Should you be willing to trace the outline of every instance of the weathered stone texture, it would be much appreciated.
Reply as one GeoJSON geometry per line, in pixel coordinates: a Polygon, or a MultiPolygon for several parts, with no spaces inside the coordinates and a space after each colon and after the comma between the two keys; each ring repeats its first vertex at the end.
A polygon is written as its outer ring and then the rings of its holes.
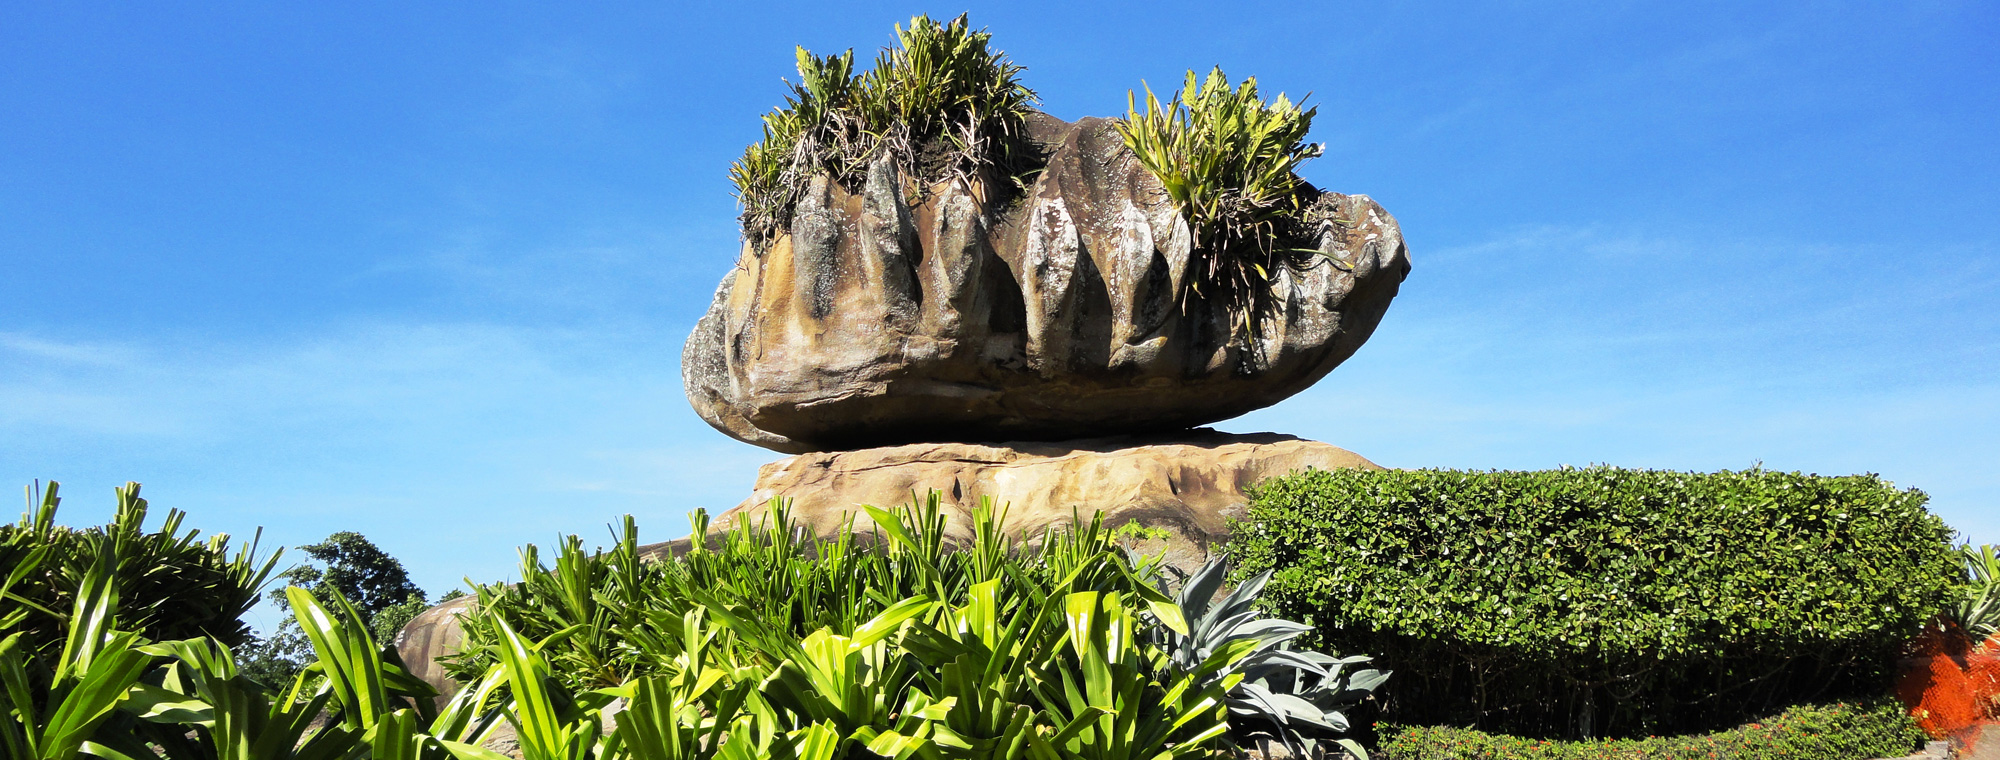
{"type": "Polygon", "coordinates": [[[858,505],[897,506],[937,489],[947,512],[949,539],[970,539],[971,512],[983,496],[1007,507],[1005,529],[1012,534],[1068,526],[1078,514],[1086,520],[1099,510],[1110,527],[1134,521],[1169,531],[1177,540],[1199,550],[1228,538],[1228,520],[1246,514],[1246,488],[1262,480],[1308,469],[1381,468],[1359,455],[1327,444],[1272,433],[1230,434],[1198,429],[1170,436],[1128,436],[1054,443],[961,444],[914,444],[841,452],[800,454],[762,467],[752,496],[717,518],[713,529],[725,529],[745,519],[760,520],[773,497],[790,498],[793,522],[822,535],[833,535],[848,518],[864,532],[872,523],[858,505]]]}
{"type": "Polygon", "coordinates": [[[692,405],[705,420],[732,437],[788,453],[931,441],[1046,440],[1179,430],[1224,419],[1275,403],[1313,384],[1355,351],[1374,330],[1410,265],[1394,218],[1365,196],[1327,195],[1333,218],[1309,242],[1322,255],[1311,268],[1277,273],[1278,312],[1264,320],[1261,340],[1250,342],[1230,316],[1198,304],[1184,311],[1175,301],[1189,268],[1190,232],[1156,180],[1126,148],[1108,119],[1087,118],[1072,124],[1037,115],[1031,129],[1051,150],[1047,168],[1022,197],[1000,200],[980,181],[956,181],[930,188],[916,207],[906,202],[910,183],[885,159],[854,192],[822,177],[803,193],[789,231],[761,250],[747,245],[683,350],[684,383],[692,405]]]}

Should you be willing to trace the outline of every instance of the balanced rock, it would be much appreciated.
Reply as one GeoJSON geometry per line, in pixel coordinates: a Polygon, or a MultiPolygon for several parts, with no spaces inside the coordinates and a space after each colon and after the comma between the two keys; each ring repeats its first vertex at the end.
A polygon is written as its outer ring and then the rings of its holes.
{"type": "Polygon", "coordinates": [[[1199,560],[1209,546],[1228,539],[1230,520],[1247,514],[1247,488],[1262,480],[1308,469],[1381,468],[1359,455],[1327,444],[1274,433],[1230,434],[1201,429],[1168,436],[1124,436],[1053,443],[1023,442],[989,445],[955,443],[913,444],[841,452],[800,454],[761,467],[753,496],[715,519],[714,529],[763,520],[774,496],[789,499],[793,523],[823,536],[832,535],[848,520],[864,533],[873,524],[859,505],[895,507],[938,490],[947,516],[947,539],[969,540],[972,511],[983,497],[1006,507],[1006,532],[1036,534],[1100,512],[1109,528],[1138,521],[1163,543],[1149,548],[1169,551],[1169,560],[1199,560]]]}
{"type": "Polygon", "coordinates": [[[1312,265],[1271,272],[1275,307],[1250,334],[1237,314],[1181,296],[1190,270],[1191,233],[1158,181],[1126,147],[1110,119],[1088,118],[1072,124],[1036,113],[1029,132],[1049,152],[1046,167],[1023,196],[1004,197],[982,179],[955,180],[919,190],[887,158],[874,164],[859,188],[816,178],[797,203],[789,230],[765,244],[748,243],[683,349],[683,380],[691,404],[708,423],[738,439],[788,454],[927,441],[1051,440],[1186,429],[1265,407],[1308,387],[1356,351],[1374,330],[1410,266],[1395,219],[1366,196],[1321,193],[1313,203],[1312,265]]]}

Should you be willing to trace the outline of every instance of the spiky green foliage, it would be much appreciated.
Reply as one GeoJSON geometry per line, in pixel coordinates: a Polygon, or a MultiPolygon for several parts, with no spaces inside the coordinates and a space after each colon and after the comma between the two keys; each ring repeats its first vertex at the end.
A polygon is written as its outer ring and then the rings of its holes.
{"type": "Polygon", "coordinates": [[[75,529],[55,524],[60,504],[59,483],[51,482],[44,488],[27,488],[28,510],[17,524],[0,526],[0,567],[6,570],[0,584],[0,635],[17,630],[27,651],[52,654],[63,640],[78,587],[101,556],[108,552],[113,566],[109,581],[123,600],[118,617],[125,629],[155,640],[211,636],[229,645],[241,643],[250,632],[239,618],[256,603],[282,551],[260,558],[256,540],[232,548],[227,534],[203,538],[198,530],[182,528],[185,513],[172,509],[157,530],[145,530],[149,507],[136,482],[116,489],[113,520],[103,526],[75,529]]]}
{"type": "MultiPolygon", "coordinates": [[[[530,549],[518,585],[480,587],[480,608],[462,620],[475,651],[457,664],[466,677],[492,666],[508,633],[543,639],[553,678],[575,689],[629,689],[650,679],[711,678],[752,688],[741,698],[757,729],[743,740],[754,749],[781,740],[835,757],[1011,758],[1062,759],[1170,758],[1206,754],[1223,747],[1229,670],[1251,645],[1230,645],[1183,669],[1161,654],[1144,634],[1155,627],[1187,628],[1176,604],[1152,583],[1157,559],[1128,554],[1098,519],[1020,539],[1005,531],[1005,511],[982,502],[963,546],[948,541],[942,502],[936,494],[894,510],[865,508],[877,531],[845,529],[824,540],[799,529],[781,501],[760,521],[747,521],[695,544],[681,556],[642,562],[630,521],[607,552],[584,553],[574,538],[566,538],[554,565],[543,564],[530,549]]],[[[707,535],[706,518],[696,514],[696,535],[707,535]]]]}
{"type": "Polygon", "coordinates": [[[1149,629],[1149,636],[1177,670],[1191,671],[1222,649],[1243,642],[1250,646],[1249,653],[1231,667],[1212,676],[1217,681],[1234,675],[1240,679],[1226,691],[1232,730],[1243,743],[1259,738],[1278,741],[1297,756],[1313,752],[1321,739],[1328,739],[1362,760],[1369,758],[1364,747],[1345,735],[1351,727],[1346,711],[1368,696],[1389,677],[1389,672],[1363,667],[1373,659],[1362,655],[1339,656],[1291,648],[1291,642],[1313,630],[1310,625],[1266,616],[1254,607],[1271,575],[1269,570],[1247,579],[1217,600],[1229,570],[1226,558],[1218,554],[1184,580],[1174,598],[1190,622],[1186,633],[1161,626],[1149,629]]]}
{"type": "MultiPolygon", "coordinates": [[[[666,657],[656,648],[672,638],[660,621],[676,620],[710,597],[726,599],[769,629],[797,639],[824,627],[845,636],[898,600],[920,595],[959,604],[974,584],[1005,577],[1008,596],[1038,603],[1057,590],[1116,590],[1163,605],[1167,599],[1143,580],[1156,573],[1157,559],[1124,552],[1099,517],[1020,541],[1004,532],[1005,511],[985,501],[973,512],[972,543],[959,551],[947,544],[945,514],[935,491],[919,502],[894,510],[868,509],[877,530],[857,532],[851,525],[828,538],[818,538],[793,521],[786,503],[776,501],[767,513],[720,533],[708,534],[705,513],[690,516],[696,533],[710,538],[682,555],[651,562],[640,556],[636,525],[628,517],[609,550],[588,552],[574,535],[562,538],[554,564],[545,563],[537,546],[523,548],[520,583],[479,586],[477,608],[486,612],[463,620],[468,641],[483,644],[495,640],[491,617],[502,617],[532,640],[569,630],[561,645],[549,653],[566,680],[578,687],[609,687],[650,672],[666,657]]],[[[476,658],[455,663],[453,674],[469,679],[488,664],[476,658]]]]}
{"type": "Polygon", "coordinates": [[[1147,87],[1143,106],[1131,95],[1126,117],[1117,123],[1121,136],[1142,164],[1156,176],[1189,225],[1193,254],[1180,301],[1184,310],[1200,302],[1224,308],[1248,334],[1256,334],[1259,319],[1277,306],[1271,285],[1281,268],[1310,266],[1316,257],[1297,247],[1295,230],[1306,211],[1305,185],[1296,172],[1304,161],[1322,155],[1323,146],[1305,142],[1317,109],[1303,107],[1281,94],[1269,103],[1261,97],[1254,76],[1233,87],[1219,66],[1201,81],[1191,69],[1182,88],[1164,103],[1147,87]]]}
{"type": "Polygon", "coordinates": [[[1967,583],[1963,598],[1948,613],[1951,620],[1976,643],[2000,634],[2000,548],[1993,545],[1968,545],[1959,546],[1967,583]]]}
{"type": "Polygon", "coordinates": [[[964,14],[946,24],[921,15],[896,28],[897,46],[880,51],[870,71],[857,72],[853,51],[819,57],[801,47],[796,50],[799,83],[790,83],[785,105],[764,116],[763,134],[729,170],[736,188],[746,237],[759,246],[784,231],[799,195],[813,178],[822,175],[851,186],[859,182],[871,164],[884,156],[894,161],[904,177],[922,188],[943,179],[976,177],[993,170],[997,178],[1023,174],[1022,124],[1036,96],[1018,80],[1023,69],[990,46],[991,34],[973,30],[964,14]]]}

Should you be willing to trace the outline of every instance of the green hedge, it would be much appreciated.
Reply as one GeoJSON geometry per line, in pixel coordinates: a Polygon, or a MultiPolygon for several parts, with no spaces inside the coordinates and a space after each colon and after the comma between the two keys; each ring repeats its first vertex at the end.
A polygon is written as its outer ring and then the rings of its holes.
{"type": "Polygon", "coordinates": [[[1906,756],[1919,749],[1928,738],[1897,703],[1885,701],[1867,704],[1837,704],[1794,707],[1770,719],[1704,735],[1585,741],[1547,741],[1449,727],[1377,726],[1382,739],[1377,756],[1387,760],[1860,760],[1906,756]]]}
{"type": "Polygon", "coordinates": [[[1310,470],[1260,485],[1230,547],[1241,575],[1276,570],[1263,599],[1278,616],[1314,623],[1325,647],[1374,655],[1396,674],[1385,687],[1384,718],[1406,724],[1463,725],[1527,736],[1566,737],[1632,736],[1712,730],[1803,701],[1883,693],[1896,648],[1942,607],[1954,571],[1948,527],[1924,509],[1926,497],[1871,476],[1823,477],[1758,470],[1705,474],[1597,468],[1532,472],[1310,470]]]}

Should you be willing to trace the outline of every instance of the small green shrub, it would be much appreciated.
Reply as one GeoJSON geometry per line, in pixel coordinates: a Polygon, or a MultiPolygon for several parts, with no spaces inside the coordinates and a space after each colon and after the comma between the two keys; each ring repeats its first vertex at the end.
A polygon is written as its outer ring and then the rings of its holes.
{"type": "Polygon", "coordinates": [[[1897,489],[1874,476],[1823,477],[1758,470],[1702,474],[1598,468],[1532,472],[1396,471],[1311,471],[1269,481],[1256,489],[1247,520],[1237,525],[1231,548],[1240,576],[1275,571],[1264,596],[1275,615],[1315,624],[1320,643],[1337,651],[1366,651],[1398,674],[1384,707],[1386,719],[1409,724],[1464,725],[1528,736],[1585,738],[1710,730],[1804,700],[1883,694],[1897,648],[1943,608],[1954,586],[1957,560],[1946,525],[1925,510],[1922,492],[1897,489]]]}
{"type": "Polygon", "coordinates": [[[1018,81],[1023,69],[989,46],[991,34],[972,30],[965,15],[943,24],[923,15],[912,18],[908,29],[897,26],[898,47],[881,50],[869,72],[855,71],[853,50],[821,58],[801,47],[796,51],[800,83],[792,84],[784,105],[764,117],[763,135],[729,170],[741,208],[745,236],[759,246],[780,234],[789,223],[799,194],[815,176],[824,175],[851,187],[858,184],[873,161],[885,156],[895,161],[905,177],[923,186],[952,177],[972,178],[991,168],[1010,178],[1027,171],[1023,124],[1036,95],[1018,81]]]}
{"type": "Polygon", "coordinates": [[[1710,734],[1593,741],[1553,741],[1494,734],[1469,729],[1435,726],[1378,726],[1381,742],[1378,754],[1386,760],[1861,760],[1909,755],[1928,739],[1900,705],[1889,700],[1862,704],[1839,703],[1793,707],[1769,719],[1710,734]]]}
{"type": "Polygon", "coordinates": [[[1306,183],[1295,172],[1304,161],[1322,155],[1323,146],[1305,142],[1317,108],[1304,108],[1280,94],[1273,103],[1262,100],[1254,76],[1233,87],[1218,66],[1202,81],[1190,69],[1183,87],[1164,106],[1148,87],[1143,110],[1133,98],[1117,128],[1140,162],[1157,177],[1191,228],[1193,252],[1182,307],[1199,298],[1222,306],[1254,335],[1260,318],[1277,307],[1271,283],[1281,268],[1314,264],[1314,252],[1294,248],[1298,227],[1310,200],[1306,183]]]}

